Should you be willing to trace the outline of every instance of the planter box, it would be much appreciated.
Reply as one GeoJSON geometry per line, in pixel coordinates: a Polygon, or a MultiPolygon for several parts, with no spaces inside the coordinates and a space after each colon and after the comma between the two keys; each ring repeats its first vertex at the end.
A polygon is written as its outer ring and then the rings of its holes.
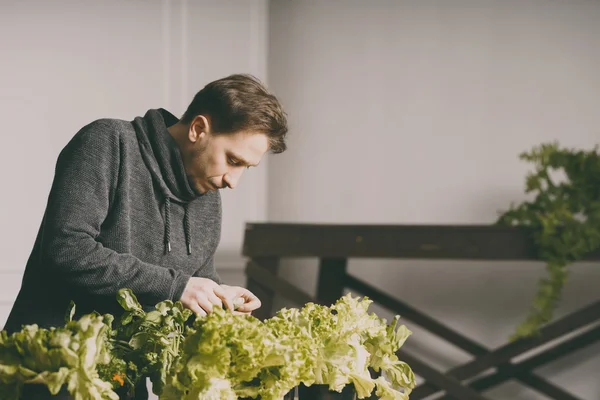
{"type": "MultiPolygon", "coordinates": [[[[313,385],[309,387],[302,385],[297,390],[293,390],[284,397],[284,400],[355,400],[355,390],[349,385],[340,393],[329,390],[327,385],[313,385]]],[[[73,397],[70,395],[65,387],[56,395],[51,395],[46,386],[39,384],[29,384],[24,386],[20,400],[73,400],[73,397]]],[[[128,399],[122,393],[120,395],[122,399],[128,399]]]]}
{"type": "Polygon", "coordinates": [[[339,393],[334,391],[330,391],[327,385],[313,385],[309,387],[302,385],[298,386],[298,396],[295,400],[356,400],[355,393],[353,386],[347,386],[339,393]]]}
{"type": "MultiPolygon", "coordinates": [[[[23,388],[20,399],[23,400],[74,400],[73,396],[68,393],[66,386],[63,386],[60,392],[56,395],[51,394],[46,386],[41,384],[26,384],[23,388]]],[[[131,398],[125,397],[124,393],[120,393],[117,389],[116,391],[122,399],[136,400],[135,398],[131,398]]],[[[145,397],[139,397],[146,400],[147,396],[145,397]]]]}
{"type": "Polygon", "coordinates": [[[43,400],[47,399],[58,400],[73,400],[73,398],[68,392],[65,385],[57,395],[52,395],[46,386],[41,384],[25,384],[22,391],[21,396],[21,400],[43,400]]]}

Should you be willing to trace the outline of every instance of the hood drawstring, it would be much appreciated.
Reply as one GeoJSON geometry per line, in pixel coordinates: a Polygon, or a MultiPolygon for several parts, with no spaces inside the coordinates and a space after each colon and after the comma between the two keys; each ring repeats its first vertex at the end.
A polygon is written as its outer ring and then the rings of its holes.
{"type": "Polygon", "coordinates": [[[171,251],[170,236],[170,198],[166,196],[165,201],[165,253],[169,253],[171,251]]]}
{"type": "Polygon", "coordinates": [[[186,203],[184,207],[184,229],[186,244],[187,250],[187,254],[190,255],[192,254],[191,243],[191,233],[189,221],[188,204],[186,203]]]}
{"type": "MultiPolygon", "coordinates": [[[[170,209],[171,199],[167,196],[165,199],[164,209],[165,207],[165,253],[169,253],[171,251],[170,234],[170,209]]],[[[188,256],[192,254],[191,239],[191,232],[189,218],[188,206],[187,202],[184,206],[184,230],[187,252],[188,256]]]]}

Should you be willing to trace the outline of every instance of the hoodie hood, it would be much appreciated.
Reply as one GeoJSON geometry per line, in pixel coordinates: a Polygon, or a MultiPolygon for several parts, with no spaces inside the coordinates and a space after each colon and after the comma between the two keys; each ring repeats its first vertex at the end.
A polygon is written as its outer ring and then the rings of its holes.
{"type": "Polygon", "coordinates": [[[135,118],[133,123],[140,146],[141,154],[153,177],[160,187],[165,196],[182,203],[186,203],[200,196],[191,188],[186,174],[178,145],[166,128],[178,122],[178,118],[163,108],[148,110],[144,116],[135,118]]]}
{"type": "Polygon", "coordinates": [[[189,224],[189,211],[188,206],[189,202],[202,195],[196,193],[191,187],[187,178],[179,147],[166,128],[178,122],[178,118],[164,109],[149,109],[143,117],[137,117],[132,121],[140,147],[141,154],[155,181],[159,186],[164,197],[164,204],[163,202],[165,227],[164,241],[166,254],[171,251],[170,232],[170,209],[172,200],[182,204],[184,208],[184,227],[187,252],[191,255],[191,232],[189,224]]]}

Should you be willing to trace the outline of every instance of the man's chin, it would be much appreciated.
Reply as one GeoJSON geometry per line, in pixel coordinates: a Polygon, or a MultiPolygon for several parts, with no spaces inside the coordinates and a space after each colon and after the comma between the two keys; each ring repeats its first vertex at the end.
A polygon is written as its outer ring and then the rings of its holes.
{"type": "Polygon", "coordinates": [[[207,193],[208,190],[200,185],[199,184],[195,184],[191,182],[190,181],[190,186],[193,191],[196,195],[202,195],[206,193],[207,193]]]}
{"type": "Polygon", "coordinates": [[[193,189],[196,194],[201,195],[205,194],[211,191],[218,191],[219,188],[210,183],[206,183],[202,185],[198,184],[193,186],[193,189]]]}
{"type": "Polygon", "coordinates": [[[211,191],[213,189],[209,189],[200,187],[197,187],[193,190],[199,195],[203,195],[211,191]]]}

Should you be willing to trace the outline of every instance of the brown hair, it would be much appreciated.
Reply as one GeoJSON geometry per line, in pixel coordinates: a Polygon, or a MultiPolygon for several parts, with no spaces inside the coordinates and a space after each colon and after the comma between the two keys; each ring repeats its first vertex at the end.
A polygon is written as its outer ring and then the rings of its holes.
{"type": "Polygon", "coordinates": [[[286,115],[276,97],[268,91],[264,85],[254,76],[247,74],[234,74],[209,83],[197,93],[181,118],[181,122],[190,123],[197,115],[203,115],[210,120],[213,132],[220,134],[233,133],[243,131],[255,131],[268,135],[271,153],[281,153],[286,150],[285,136],[288,130],[286,115]]]}

